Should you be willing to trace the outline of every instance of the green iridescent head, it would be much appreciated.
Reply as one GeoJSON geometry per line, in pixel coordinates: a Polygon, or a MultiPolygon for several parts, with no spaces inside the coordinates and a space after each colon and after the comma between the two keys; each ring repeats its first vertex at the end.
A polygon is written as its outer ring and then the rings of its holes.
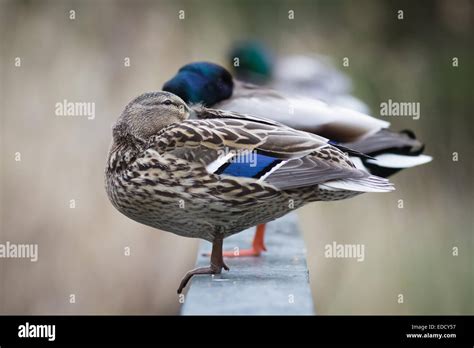
{"type": "Polygon", "coordinates": [[[257,84],[263,84],[267,82],[271,79],[273,71],[273,64],[274,64],[272,56],[268,49],[261,43],[254,41],[244,41],[236,44],[229,52],[229,57],[230,65],[232,66],[234,75],[240,80],[257,84]]]}
{"type": "Polygon", "coordinates": [[[226,69],[219,65],[208,62],[195,62],[186,65],[179,69],[178,73],[171,79],[164,84],[163,90],[170,92],[182,98],[185,102],[190,104],[201,103],[206,106],[210,107],[223,100],[230,98],[233,92],[234,84],[232,76],[226,69]]]}

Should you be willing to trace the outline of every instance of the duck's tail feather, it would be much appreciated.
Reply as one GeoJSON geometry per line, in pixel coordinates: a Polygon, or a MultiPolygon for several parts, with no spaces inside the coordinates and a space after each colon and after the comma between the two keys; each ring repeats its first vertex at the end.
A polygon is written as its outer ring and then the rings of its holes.
{"type": "Polygon", "coordinates": [[[412,131],[406,130],[397,133],[386,129],[384,129],[364,139],[352,143],[344,144],[346,146],[359,152],[367,154],[373,158],[366,158],[354,155],[360,158],[361,166],[373,174],[378,176],[385,177],[392,175],[402,169],[413,167],[427,163],[432,160],[432,156],[423,155],[424,148],[424,144],[417,139],[412,131]]]}

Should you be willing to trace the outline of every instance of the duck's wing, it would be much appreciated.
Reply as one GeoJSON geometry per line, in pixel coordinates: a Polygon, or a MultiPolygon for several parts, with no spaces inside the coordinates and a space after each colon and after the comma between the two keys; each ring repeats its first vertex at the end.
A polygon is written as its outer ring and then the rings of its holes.
{"type": "Polygon", "coordinates": [[[370,156],[368,156],[364,153],[333,141],[314,133],[296,130],[286,125],[267,118],[259,117],[248,114],[243,114],[231,111],[215,109],[211,109],[199,106],[199,107],[194,108],[194,117],[198,119],[234,119],[254,122],[268,125],[275,126],[281,130],[284,129],[288,130],[292,132],[296,132],[300,135],[306,137],[311,137],[317,141],[325,144],[327,143],[332,145],[345,153],[365,159],[374,159],[370,156]]]}
{"type": "Polygon", "coordinates": [[[250,121],[262,124],[277,126],[281,128],[288,127],[290,126],[284,124],[284,123],[262,116],[256,116],[252,114],[236,112],[230,110],[220,109],[212,109],[197,105],[193,107],[194,112],[194,118],[199,119],[233,119],[250,121]]]}
{"type": "Polygon", "coordinates": [[[387,180],[375,177],[355,167],[345,153],[327,143],[327,139],[278,124],[269,124],[258,118],[249,121],[249,116],[223,112],[210,109],[202,109],[201,119],[187,121],[167,127],[152,139],[153,146],[159,153],[174,153],[178,150],[193,151],[194,160],[198,160],[203,147],[214,152],[213,160],[205,162],[205,168],[209,174],[253,179],[270,184],[280,189],[286,189],[323,184],[336,190],[346,190],[362,192],[379,191],[389,191],[393,189],[387,180]]]}
{"type": "Polygon", "coordinates": [[[324,137],[340,142],[354,142],[369,136],[390,125],[388,122],[377,119],[357,111],[334,105],[330,105],[317,99],[285,95],[275,91],[236,81],[232,98],[228,99],[217,104],[216,108],[234,111],[239,113],[250,114],[271,119],[297,129],[318,134],[324,137]]]}
{"type": "Polygon", "coordinates": [[[257,118],[250,120],[248,114],[239,118],[237,113],[229,113],[204,109],[206,119],[188,120],[178,124],[174,124],[164,129],[150,140],[158,150],[165,152],[183,147],[190,148],[195,148],[203,146],[212,149],[219,150],[223,148],[229,148],[235,150],[257,150],[261,153],[278,158],[291,158],[304,156],[323,146],[328,145],[328,140],[319,136],[290,128],[279,124],[269,124],[262,120],[257,118]],[[220,117],[211,119],[211,114],[220,117]],[[228,114],[228,118],[223,116],[228,114]]]}

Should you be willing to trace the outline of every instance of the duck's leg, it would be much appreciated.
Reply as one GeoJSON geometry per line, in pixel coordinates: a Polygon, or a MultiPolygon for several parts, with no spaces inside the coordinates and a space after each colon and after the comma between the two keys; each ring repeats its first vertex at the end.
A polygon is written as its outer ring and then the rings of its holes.
{"type": "MultiPolygon", "coordinates": [[[[247,249],[239,250],[232,250],[224,251],[223,254],[224,257],[239,257],[256,256],[260,256],[261,252],[267,250],[264,244],[264,237],[266,225],[265,224],[257,225],[256,230],[252,244],[251,248],[247,249]]],[[[209,255],[208,253],[203,255],[209,255]]]]}
{"type": "Polygon", "coordinates": [[[223,267],[227,272],[230,268],[224,263],[223,258],[222,248],[223,242],[223,238],[222,234],[217,234],[213,242],[211,255],[210,262],[210,266],[208,267],[197,268],[186,273],[179,286],[177,293],[180,294],[189,281],[194,275],[205,274],[220,274],[223,267]]]}

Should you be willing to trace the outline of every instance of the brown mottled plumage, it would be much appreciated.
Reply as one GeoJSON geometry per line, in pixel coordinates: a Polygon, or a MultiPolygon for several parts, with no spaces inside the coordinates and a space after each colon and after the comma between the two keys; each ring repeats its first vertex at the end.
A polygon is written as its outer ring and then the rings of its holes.
{"type": "Polygon", "coordinates": [[[328,144],[326,139],[313,134],[295,130],[273,121],[235,113],[209,109],[201,107],[190,108],[178,97],[168,92],[156,92],[142,95],[130,102],[113,128],[113,139],[106,166],[106,190],[113,205],[121,212],[130,218],[146,225],[187,237],[201,238],[214,243],[210,267],[188,272],[178,291],[179,293],[193,274],[220,273],[222,268],[227,268],[222,259],[222,239],[252,226],[273,220],[306,203],[319,200],[326,201],[348,198],[366,191],[390,191],[393,187],[384,179],[378,178],[356,168],[345,154],[337,148],[328,144]],[[257,151],[280,160],[280,166],[260,178],[216,174],[210,170],[210,165],[220,159],[220,151],[225,149],[257,151]]]}

